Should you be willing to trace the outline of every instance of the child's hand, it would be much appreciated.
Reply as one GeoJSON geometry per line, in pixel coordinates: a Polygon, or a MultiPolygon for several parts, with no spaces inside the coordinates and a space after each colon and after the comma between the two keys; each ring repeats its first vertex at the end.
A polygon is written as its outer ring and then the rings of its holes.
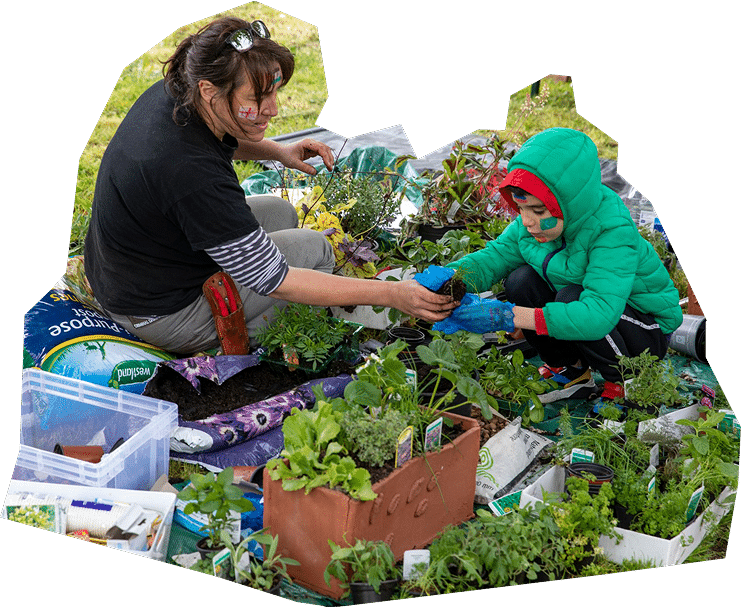
{"type": "Polygon", "coordinates": [[[448,318],[433,325],[432,329],[448,334],[463,330],[480,334],[504,330],[510,332],[514,331],[514,304],[493,299],[482,299],[476,295],[466,294],[463,298],[459,307],[454,310],[448,318]]]}

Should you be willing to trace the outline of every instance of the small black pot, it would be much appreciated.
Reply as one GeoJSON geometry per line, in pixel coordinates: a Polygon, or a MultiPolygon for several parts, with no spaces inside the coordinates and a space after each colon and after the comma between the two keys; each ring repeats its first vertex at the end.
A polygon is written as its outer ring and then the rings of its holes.
{"type": "Polygon", "coordinates": [[[399,339],[407,343],[410,347],[412,351],[419,345],[423,344],[429,340],[429,336],[423,331],[418,328],[397,326],[387,329],[387,343],[392,343],[398,339],[399,339]]]}
{"type": "Polygon", "coordinates": [[[398,588],[399,579],[389,580],[381,582],[378,593],[370,584],[364,583],[350,583],[350,588],[352,599],[354,604],[366,603],[370,603],[390,600],[398,588]]]}
{"type": "Polygon", "coordinates": [[[586,474],[594,476],[594,480],[588,478],[589,486],[589,493],[594,496],[598,494],[602,484],[613,481],[614,475],[614,470],[607,466],[589,462],[578,462],[570,464],[567,468],[567,475],[585,478],[586,474]]]}
{"type": "Polygon", "coordinates": [[[221,545],[213,548],[207,546],[208,537],[203,537],[198,540],[196,544],[196,548],[200,555],[201,559],[207,559],[224,549],[225,546],[221,545]]]}
{"type": "Polygon", "coordinates": [[[466,230],[466,224],[459,224],[440,226],[436,226],[429,224],[421,224],[417,226],[417,234],[421,239],[423,241],[427,241],[436,242],[449,231],[456,230],[466,230]]]}

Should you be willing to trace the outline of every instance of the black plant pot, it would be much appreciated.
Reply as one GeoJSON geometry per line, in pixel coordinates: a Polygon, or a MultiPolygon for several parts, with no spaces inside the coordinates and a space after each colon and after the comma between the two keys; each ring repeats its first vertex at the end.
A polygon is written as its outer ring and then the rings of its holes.
{"type": "Polygon", "coordinates": [[[200,555],[201,559],[206,559],[223,550],[224,546],[218,546],[214,548],[207,547],[208,537],[203,537],[198,540],[196,544],[196,548],[200,555]]]}
{"type": "Polygon", "coordinates": [[[378,593],[370,584],[364,583],[350,583],[350,588],[353,604],[370,603],[390,600],[399,586],[399,579],[394,580],[388,580],[381,582],[378,593]]]}
{"type": "Polygon", "coordinates": [[[594,479],[588,477],[590,495],[598,495],[602,484],[613,481],[614,475],[614,470],[607,466],[589,462],[578,462],[570,464],[567,468],[567,476],[576,476],[582,478],[586,478],[586,474],[594,477],[594,479]]]}
{"type": "Polygon", "coordinates": [[[454,230],[466,230],[466,224],[458,224],[442,226],[436,226],[428,224],[421,224],[417,226],[417,235],[420,236],[421,240],[426,241],[436,242],[444,235],[448,232],[454,230]]]}
{"type": "Polygon", "coordinates": [[[408,344],[412,351],[419,345],[426,343],[430,339],[428,334],[420,329],[409,327],[398,326],[396,327],[392,327],[387,330],[388,343],[392,343],[398,339],[400,339],[408,344]]]}

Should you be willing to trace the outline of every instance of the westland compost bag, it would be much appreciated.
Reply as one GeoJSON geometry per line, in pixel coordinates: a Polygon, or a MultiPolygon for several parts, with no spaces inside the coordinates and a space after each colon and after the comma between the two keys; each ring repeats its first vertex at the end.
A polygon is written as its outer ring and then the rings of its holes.
{"type": "Polygon", "coordinates": [[[28,311],[24,318],[24,367],[36,367],[49,372],[139,394],[143,391],[146,383],[153,374],[158,362],[175,358],[172,354],[144,342],[105,316],[90,303],[83,302],[81,297],[70,289],[63,279],[28,311]]]}

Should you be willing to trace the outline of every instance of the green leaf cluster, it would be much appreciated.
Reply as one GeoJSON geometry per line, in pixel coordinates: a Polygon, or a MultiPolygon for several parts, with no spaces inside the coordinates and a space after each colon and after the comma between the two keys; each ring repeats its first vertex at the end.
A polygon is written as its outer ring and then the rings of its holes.
{"type": "Polygon", "coordinates": [[[341,426],[344,438],[343,442],[361,463],[375,468],[394,461],[398,438],[402,431],[410,425],[411,416],[395,409],[390,409],[381,415],[376,416],[364,409],[352,408],[345,413],[341,420],[341,426]]]}
{"type": "Polygon", "coordinates": [[[254,506],[248,499],[244,498],[243,491],[237,486],[233,484],[234,470],[230,467],[223,470],[216,476],[212,471],[206,474],[194,473],[190,476],[190,483],[178,493],[178,498],[187,502],[183,510],[184,514],[200,513],[207,517],[207,523],[200,529],[208,534],[208,545],[213,549],[221,544],[222,531],[226,530],[232,522],[231,512],[241,513],[254,510],[254,506]]]}
{"type": "Polygon", "coordinates": [[[298,561],[280,555],[277,550],[278,546],[279,536],[270,534],[268,528],[251,533],[247,536],[237,545],[233,544],[228,533],[222,531],[222,542],[230,550],[235,580],[236,582],[259,590],[268,591],[272,589],[284,579],[290,583],[292,581],[286,566],[301,566],[298,561]],[[254,541],[262,547],[262,559],[259,559],[249,551],[249,546],[254,541]],[[243,555],[248,552],[250,555],[248,567],[241,565],[243,555]]]}
{"type": "Polygon", "coordinates": [[[329,587],[332,576],[338,580],[342,588],[349,589],[349,583],[363,583],[370,584],[376,592],[380,592],[380,584],[385,581],[399,579],[400,573],[389,545],[380,540],[376,541],[361,539],[357,539],[353,545],[346,541],[346,546],[341,546],[328,539],[332,554],[324,573],[325,581],[329,587]]]}
{"type": "Polygon", "coordinates": [[[659,408],[663,405],[667,407],[686,406],[689,397],[669,361],[660,359],[646,350],[636,357],[618,356],[618,369],[625,385],[626,395],[625,399],[643,408],[655,407],[659,408]]]}
{"type": "Polygon", "coordinates": [[[537,368],[533,365],[525,361],[523,352],[517,349],[510,353],[502,354],[496,348],[492,348],[481,372],[480,383],[489,394],[495,395],[504,400],[526,406],[521,414],[523,424],[538,423],[544,420],[544,408],[538,396],[547,391],[549,387],[555,388],[556,384],[551,380],[541,378],[537,368]]]}
{"type": "Polygon", "coordinates": [[[324,365],[336,351],[337,347],[352,330],[352,325],[330,317],[327,308],[295,303],[290,303],[281,309],[276,307],[273,322],[256,331],[256,339],[265,350],[267,355],[273,356],[277,353],[280,357],[286,348],[294,350],[299,359],[300,364],[315,370],[324,365]]]}
{"type": "Polygon", "coordinates": [[[311,410],[300,410],[294,407],[283,423],[284,447],[281,453],[281,458],[270,460],[266,467],[273,480],[281,480],[285,491],[294,491],[302,489],[307,493],[317,487],[326,486],[343,490],[354,499],[363,500],[373,500],[377,496],[373,491],[369,473],[366,469],[358,467],[352,458],[346,455],[347,450],[338,440],[341,430],[340,422],[343,414],[334,410],[330,403],[322,400],[311,410]]]}

